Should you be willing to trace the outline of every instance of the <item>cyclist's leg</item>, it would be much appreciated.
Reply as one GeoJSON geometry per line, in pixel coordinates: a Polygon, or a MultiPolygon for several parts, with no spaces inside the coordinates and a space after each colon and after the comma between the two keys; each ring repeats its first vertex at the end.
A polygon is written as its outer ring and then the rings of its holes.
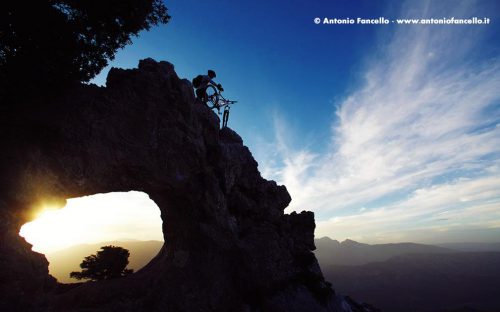
{"type": "Polygon", "coordinates": [[[207,88],[206,87],[201,89],[203,89],[203,99],[204,103],[207,103],[208,101],[208,95],[206,91],[207,91],[207,88]]]}
{"type": "Polygon", "coordinates": [[[202,89],[196,89],[196,95],[197,99],[202,100],[203,100],[203,96],[202,89]]]}

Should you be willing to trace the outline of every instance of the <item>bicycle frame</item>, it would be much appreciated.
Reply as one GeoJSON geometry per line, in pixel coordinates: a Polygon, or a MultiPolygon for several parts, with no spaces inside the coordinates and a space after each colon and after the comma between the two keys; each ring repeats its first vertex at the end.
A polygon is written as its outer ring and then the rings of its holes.
{"type": "Polygon", "coordinates": [[[238,102],[233,100],[228,100],[222,96],[221,92],[220,92],[216,86],[210,84],[207,88],[207,91],[209,90],[209,89],[214,91],[214,93],[208,96],[208,91],[207,93],[209,103],[210,102],[214,104],[210,107],[209,105],[209,108],[214,109],[212,108],[217,108],[219,116],[221,113],[220,109],[224,107],[223,114],[222,123],[222,127],[227,127],[228,118],[229,118],[230,105],[238,102]]]}

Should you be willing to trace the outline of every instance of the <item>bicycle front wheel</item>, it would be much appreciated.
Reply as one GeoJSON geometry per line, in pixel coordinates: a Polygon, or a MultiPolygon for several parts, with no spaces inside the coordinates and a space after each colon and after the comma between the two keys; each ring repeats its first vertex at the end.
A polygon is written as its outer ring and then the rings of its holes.
{"type": "Polygon", "coordinates": [[[209,85],[206,90],[208,101],[210,104],[211,108],[218,107],[219,101],[219,95],[215,86],[211,85],[209,85]]]}

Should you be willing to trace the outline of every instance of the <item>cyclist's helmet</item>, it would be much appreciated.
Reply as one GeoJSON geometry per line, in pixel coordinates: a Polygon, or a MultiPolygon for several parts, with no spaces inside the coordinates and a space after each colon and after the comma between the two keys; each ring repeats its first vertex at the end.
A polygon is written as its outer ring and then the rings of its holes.
{"type": "Polygon", "coordinates": [[[215,71],[211,70],[208,70],[208,76],[212,77],[210,78],[215,78],[216,76],[216,75],[215,71]]]}

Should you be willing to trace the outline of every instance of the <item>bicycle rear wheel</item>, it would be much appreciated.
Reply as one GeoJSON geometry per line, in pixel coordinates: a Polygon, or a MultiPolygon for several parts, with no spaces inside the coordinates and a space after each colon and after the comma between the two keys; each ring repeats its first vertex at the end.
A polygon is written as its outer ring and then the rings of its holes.
{"type": "Polygon", "coordinates": [[[210,104],[208,105],[212,108],[218,107],[219,101],[219,95],[215,86],[211,85],[209,85],[206,90],[208,101],[210,104]]]}

